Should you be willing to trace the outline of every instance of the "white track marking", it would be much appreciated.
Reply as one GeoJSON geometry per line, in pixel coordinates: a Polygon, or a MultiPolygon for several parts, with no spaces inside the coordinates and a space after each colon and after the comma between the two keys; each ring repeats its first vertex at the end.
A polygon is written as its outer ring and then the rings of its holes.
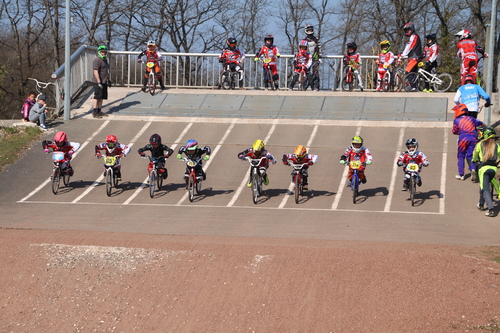
{"type": "MultiPolygon", "coordinates": [[[[82,149],[98,134],[99,134],[110,121],[111,120],[107,120],[87,139],[73,155],[73,158],[77,156],[82,149]]],[[[50,177],[47,179],[39,186],[25,197],[18,202],[22,202],[28,199],[39,191],[46,185],[51,181],[50,177]]]]}
{"type": "Polygon", "coordinates": [[[446,174],[447,159],[448,134],[449,136],[448,129],[444,130],[443,149],[442,161],[441,176],[441,180],[440,189],[441,195],[439,207],[439,213],[444,215],[445,211],[445,196],[447,173],[446,174]]]}
{"type": "MultiPolygon", "coordinates": [[[[147,186],[147,181],[149,177],[149,174],[142,183],[140,187],[136,189],[132,195],[122,204],[124,205],[128,205],[139,193],[139,192],[147,186]]],[[[177,142],[181,142],[181,141],[193,124],[193,122],[189,123],[188,123],[183,131],[175,141],[176,143],[169,147],[173,150],[178,146],[177,142]]]]}
{"type": "MultiPolygon", "coordinates": [[[[286,193],[284,197],[282,200],[278,208],[281,209],[285,206],[288,199],[288,198],[292,195],[288,195],[289,192],[291,194],[293,189],[294,185],[292,182],[289,186],[287,194],[286,193]]],[[[317,123],[314,127],[309,139],[306,145],[306,147],[310,147],[314,138],[315,138],[319,126],[317,121],[317,123]]]]}
{"type": "MultiPolygon", "coordinates": [[[[86,189],[83,193],[72,201],[72,203],[75,203],[79,201],[84,197],[99,184],[104,177],[105,176],[101,173],[99,177],[95,180],[93,184],[86,189]]],[[[152,123],[152,121],[148,121],[136,135],[127,146],[132,147],[133,145],[137,140],[146,130],[152,123]]]]}
{"type": "MultiPolygon", "coordinates": [[[[396,150],[391,177],[391,181],[390,183],[388,195],[386,199],[386,202],[384,210],[385,212],[389,212],[390,210],[391,205],[395,187],[396,179],[398,171],[397,161],[400,155],[400,151],[396,150]]],[[[405,129],[401,127],[398,140],[397,149],[398,149],[403,146],[403,141],[405,129]]]]}
{"type": "MultiPolygon", "coordinates": [[[[250,166],[244,177],[241,183],[235,192],[231,200],[227,205],[227,207],[229,207],[233,206],[236,201],[244,188],[246,187],[248,181],[247,178],[250,171],[250,166]]],[[[275,119],[265,139],[264,140],[265,144],[269,139],[274,131],[279,120],[275,119]]]]}
{"type": "MultiPolygon", "coordinates": [[[[341,181],[339,187],[335,196],[335,198],[331,208],[333,210],[338,210],[338,205],[343,192],[347,181],[347,176],[349,168],[345,166],[341,181]]],[[[355,136],[359,135],[361,130],[361,126],[358,126],[356,132],[355,136]]]]}
{"type": "MultiPolygon", "coordinates": [[[[221,139],[216,147],[211,153],[210,158],[207,162],[204,167],[205,171],[206,171],[223,144],[231,132],[234,127],[236,123],[236,118],[230,125],[221,139]]],[[[176,205],[177,206],[181,205],[186,199],[189,195],[189,192],[186,192],[178,202],[176,205]]]]}

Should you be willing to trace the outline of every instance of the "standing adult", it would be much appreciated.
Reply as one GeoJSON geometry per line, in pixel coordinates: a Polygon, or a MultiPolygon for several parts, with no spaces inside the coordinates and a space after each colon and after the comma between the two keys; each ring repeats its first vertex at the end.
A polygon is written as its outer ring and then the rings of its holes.
{"type": "Polygon", "coordinates": [[[484,106],[488,107],[492,104],[489,95],[485,92],[483,88],[472,82],[476,81],[475,80],[472,74],[467,74],[464,79],[466,83],[458,89],[454,99],[455,104],[464,103],[467,107],[470,116],[476,118],[477,118],[479,111],[480,98],[482,98],[486,101],[484,106]]]}
{"type": "Polygon", "coordinates": [[[308,50],[312,57],[312,64],[309,69],[309,84],[313,91],[319,91],[320,86],[319,65],[321,63],[321,59],[320,59],[322,55],[321,50],[321,45],[320,41],[318,37],[314,36],[314,26],[306,24],[305,29],[306,36],[304,37],[303,41],[306,41],[308,46],[308,50]]]}
{"type": "Polygon", "coordinates": [[[94,88],[93,110],[92,114],[94,118],[102,118],[102,116],[107,116],[107,114],[103,114],[101,108],[104,100],[108,98],[108,88],[111,84],[109,73],[109,64],[107,59],[108,49],[106,45],[102,45],[98,47],[97,54],[98,56],[94,59],[93,64],[93,75],[92,80],[94,88]]]}
{"type": "Polygon", "coordinates": [[[478,53],[482,55],[485,59],[489,55],[483,51],[485,50],[477,44],[472,38],[472,34],[467,30],[462,30],[455,34],[455,36],[459,37],[459,41],[457,44],[457,55],[462,61],[460,72],[462,84],[465,84],[465,79],[468,74],[472,75],[475,83],[476,79],[477,68],[479,60],[478,53]]]}
{"type": "MultiPolygon", "coordinates": [[[[423,54],[422,49],[421,40],[418,34],[416,33],[414,24],[410,22],[410,23],[405,24],[403,28],[405,35],[409,37],[409,39],[403,51],[399,57],[408,57],[408,61],[407,66],[405,70],[406,74],[410,73],[414,73],[418,72],[418,65],[419,61],[423,58],[423,54]]],[[[410,79],[411,91],[416,91],[418,90],[417,86],[418,82],[416,79],[416,74],[414,74],[415,79],[410,79]]]]}

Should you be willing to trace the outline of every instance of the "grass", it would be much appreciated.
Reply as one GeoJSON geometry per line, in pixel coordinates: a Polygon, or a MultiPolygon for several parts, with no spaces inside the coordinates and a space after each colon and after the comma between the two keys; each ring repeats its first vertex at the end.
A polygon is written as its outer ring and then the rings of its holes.
{"type": "Polygon", "coordinates": [[[0,128],[0,173],[4,167],[17,161],[24,153],[30,143],[39,138],[39,137],[42,132],[38,127],[25,126],[27,127],[4,127],[0,128]]]}

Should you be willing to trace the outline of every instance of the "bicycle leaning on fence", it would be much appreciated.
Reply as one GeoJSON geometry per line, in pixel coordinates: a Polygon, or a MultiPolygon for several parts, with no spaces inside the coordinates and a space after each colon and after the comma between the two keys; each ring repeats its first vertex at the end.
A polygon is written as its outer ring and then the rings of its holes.
{"type": "Polygon", "coordinates": [[[451,75],[447,73],[430,73],[423,69],[424,63],[419,61],[418,66],[418,72],[413,72],[407,73],[404,78],[404,86],[406,91],[422,91],[425,87],[426,82],[433,86],[435,92],[444,92],[448,90],[451,86],[453,82],[453,79],[451,75]]]}

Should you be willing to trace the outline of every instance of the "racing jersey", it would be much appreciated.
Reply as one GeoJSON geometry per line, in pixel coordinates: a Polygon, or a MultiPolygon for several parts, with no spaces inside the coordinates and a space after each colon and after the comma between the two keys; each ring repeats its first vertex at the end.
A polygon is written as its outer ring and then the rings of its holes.
{"type": "Polygon", "coordinates": [[[361,58],[359,53],[354,53],[350,55],[347,53],[346,52],[343,59],[345,67],[346,66],[350,64],[354,66],[357,70],[359,68],[362,63],[361,58]]]}
{"type": "Polygon", "coordinates": [[[261,160],[258,166],[263,167],[267,169],[269,166],[269,162],[270,160],[273,165],[277,162],[273,155],[271,154],[266,150],[262,150],[260,155],[256,157],[256,155],[252,148],[250,148],[238,154],[238,158],[241,159],[245,159],[245,157],[249,157],[252,159],[258,159],[263,157],[267,157],[266,158],[261,160]]]}
{"type": "Polygon", "coordinates": [[[467,107],[470,112],[478,112],[480,99],[481,98],[485,99],[486,103],[490,104],[490,97],[486,93],[483,88],[476,84],[468,83],[463,85],[458,89],[453,101],[457,104],[462,103],[466,104],[467,107]]]}
{"type": "Polygon", "coordinates": [[[95,153],[102,152],[100,151],[105,150],[105,154],[108,156],[113,156],[126,155],[130,152],[130,148],[128,146],[118,143],[117,142],[113,148],[109,147],[107,142],[105,142],[99,144],[95,146],[95,153]]]}
{"type": "Polygon", "coordinates": [[[369,161],[371,164],[372,160],[372,156],[370,152],[366,147],[362,146],[357,153],[354,149],[355,148],[349,147],[347,148],[344,153],[341,157],[341,160],[345,160],[347,164],[351,161],[359,161],[364,164],[359,168],[359,171],[364,171],[366,167],[365,163],[369,161]]]}
{"type": "Polygon", "coordinates": [[[469,58],[473,59],[477,59],[478,57],[477,52],[478,52],[483,55],[484,55],[484,51],[482,47],[478,46],[476,42],[474,40],[470,39],[463,39],[457,43],[457,56],[462,59],[469,58]]]}
{"type": "Polygon", "coordinates": [[[475,118],[468,116],[460,116],[454,120],[452,129],[452,133],[456,135],[464,136],[465,135],[472,136],[476,137],[476,127],[484,125],[482,124],[484,123],[475,118]]]}
{"type": "Polygon", "coordinates": [[[410,163],[414,163],[420,166],[418,172],[420,172],[422,168],[422,166],[428,166],[429,162],[427,158],[423,152],[419,151],[417,151],[412,155],[407,151],[403,152],[402,152],[397,161],[397,165],[402,165],[400,164],[406,165],[410,163]]]}
{"type": "Polygon", "coordinates": [[[245,56],[246,55],[237,48],[233,49],[235,50],[225,49],[224,49],[219,57],[219,62],[231,63],[239,64],[244,60],[245,56]]]}
{"type": "Polygon", "coordinates": [[[319,38],[315,36],[309,35],[308,35],[302,40],[307,42],[308,46],[308,50],[312,57],[312,60],[316,61],[317,60],[322,56],[321,49],[321,44],[319,38]]]}
{"type": "Polygon", "coordinates": [[[378,59],[379,63],[379,67],[387,68],[393,63],[395,59],[394,54],[390,51],[389,51],[385,53],[380,53],[378,59]],[[386,64],[386,66],[384,67],[384,64],[386,64]]]}
{"type": "Polygon", "coordinates": [[[436,61],[439,53],[439,47],[437,43],[435,43],[433,44],[425,47],[425,60],[428,62],[432,62],[436,61]]]}
{"type": "Polygon", "coordinates": [[[312,57],[310,53],[308,52],[301,53],[300,51],[295,54],[295,67],[303,67],[310,68],[310,67],[312,64],[312,57]]]}
{"type": "Polygon", "coordinates": [[[64,156],[65,160],[71,160],[71,155],[68,153],[71,151],[76,152],[80,147],[80,143],[74,142],[66,142],[62,147],[58,147],[55,141],[43,140],[42,145],[43,149],[47,149],[51,147],[52,151],[59,151],[64,152],[64,156]]]}
{"type": "Polygon", "coordinates": [[[276,63],[276,55],[280,53],[277,47],[273,45],[269,47],[265,45],[263,45],[260,50],[260,51],[256,53],[255,57],[258,58],[262,56],[264,56],[264,58],[270,58],[271,60],[272,61],[267,64],[271,65],[275,65],[276,63]]]}
{"type": "Polygon", "coordinates": [[[163,59],[162,56],[160,52],[156,50],[154,52],[150,52],[147,50],[145,50],[138,55],[139,60],[140,59],[144,56],[146,56],[147,62],[152,62],[156,64],[160,61],[164,60],[163,59]]]}
{"type": "Polygon", "coordinates": [[[423,57],[421,42],[421,41],[420,37],[416,34],[412,34],[403,51],[401,55],[402,57],[407,56],[408,58],[415,59],[422,59],[423,57]]]}
{"type": "Polygon", "coordinates": [[[317,162],[318,158],[318,156],[313,154],[306,154],[302,159],[298,159],[295,154],[283,154],[282,159],[283,163],[286,165],[288,164],[288,160],[291,160],[293,164],[299,164],[308,163],[301,168],[307,168],[309,167],[309,163],[313,164],[317,162]]]}

